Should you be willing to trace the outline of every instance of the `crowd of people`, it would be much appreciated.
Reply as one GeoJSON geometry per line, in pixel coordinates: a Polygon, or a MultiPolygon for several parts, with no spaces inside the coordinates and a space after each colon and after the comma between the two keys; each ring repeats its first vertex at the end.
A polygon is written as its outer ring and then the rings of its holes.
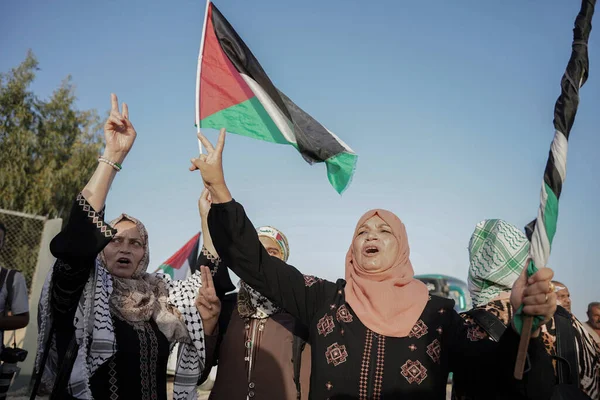
{"type": "MultiPolygon", "coordinates": [[[[138,135],[130,121],[128,107],[112,95],[111,113],[105,125],[105,151],[88,183],[75,198],[66,227],[51,241],[50,250],[57,260],[41,292],[39,333],[34,391],[59,399],[195,399],[197,386],[206,380],[212,366],[218,365],[217,377],[209,399],[445,399],[449,373],[453,373],[453,399],[600,399],[600,303],[590,303],[587,322],[580,322],[572,313],[568,287],[555,279],[551,268],[543,268],[528,277],[525,268],[529,253],[529,241],[519,229],[503,220],[485,220],[477,224],[470,241],[468,283],[474,309],[458,315],[451,300],[429,294],[427,286],[414,277],[407,231],[400,218],[388,210],[372,209],[359,218],[346,254],[344,277],[332,282],[305,274],[287,263],[291,249],[284,233],[271,226],[255,228],[241,204],[233,199],[224,177],[222,160],[226,133],[222,129],[215,145],[198,133],[207,152],[192,160],[191,171],[200,171],[204,187],[198,203],[203,234],[199,271],[184,280],[171,280],[168,276],[148,273],[149,237],[142,222],[124,213],[109,223],[104,222],[104,208],[112,184],[138,135]],[[514,370],[520,339],[518,320],[525,315],[537,317],[541,322],[532,333],[523,380],[514,378],[514,370]],[[167,393],[167,359],[177,342],[177,363],[172,394],[167,393]],[[230,279],[229,269],[241,278],[237,288],[230,279]]],[[[0,330],[15,329],[28,319],[26,301],[12,301],[12,310],[20,325],[0,317],[0,330]]],[[[1,289],[0,308],[7,297],[1,289]]],[[[22,294],[19,277],[13,283],[22,294]]],[[[0,246],[6,229],[1,229],[0,246]]]]}

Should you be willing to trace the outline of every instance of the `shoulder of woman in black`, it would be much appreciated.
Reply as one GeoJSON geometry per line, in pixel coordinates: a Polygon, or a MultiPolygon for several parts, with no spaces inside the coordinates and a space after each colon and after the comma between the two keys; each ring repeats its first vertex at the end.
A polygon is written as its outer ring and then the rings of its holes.
{"type": "Polygon", "coordinates": [[[474,309],[495,315],[494,323],[501,324],[503,329],[496,329],[497,340],[491,340],[488,326],[483,327],[469,312],[458,315],[455,311],[450,321],[452,329],[448,337],[451,366],[460,396],[466,393],[474,398],[507,399],[550,399],[554,385],[548,383],[553,381],[554,371],[551,360],[545,349],[541,338],[533,338],[528,346],[527,371],[522,380],[515,379],[513,375],[520,335],[509,325],[512,315],[510,303],[503,307],[494,302],[474,309]]]}
{"type": "Polygon", "coordinates": [[[86,281],[95,265],[95,260],[104,247],[111,241],[116,231],[103,220],[104,210],[98,212],[92,208],[83,195],[79,194],[73,204],[68,222],[59,234],[54,237],[50,244],[51,253],[57,258],[53,271],[52,280],[52,290],[53,308],[60,313],[73,313],[86,281]]]}
{"type": "Polygon", "coordinates": [[[116,233],[114,229],[104,221],[104,209],[98,211],[94,210],[82,194],[80,193],[75,200],[72,206],[70,215],[67,223],[60,233],[55,236],[51,242],[50,247],[51,253],[58,259],[68,264],[87,263],[94,261],[97,256],[111,240],[116,233]]]}
{"type": "Polygon", "coordinates": [[[50,245],[51,252],[57,259],[52,272],[51,293],[51,304],[56,327],[57,347],[59,355],[65,354],[69,341],[74,330],[73,321],[77,305],[82,294],[83,289],[95,266],[96,257],[109,242],[117,231],[104,222],[104,209],[97,213],[87,201],[83,195],[79,194],[73,204],[68,222],[59,234],[54,237],[50,245]]]}

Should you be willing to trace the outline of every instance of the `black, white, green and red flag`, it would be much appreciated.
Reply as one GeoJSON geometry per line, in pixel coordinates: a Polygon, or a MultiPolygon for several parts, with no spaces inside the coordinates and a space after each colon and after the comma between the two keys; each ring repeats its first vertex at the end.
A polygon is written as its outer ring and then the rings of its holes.
{"type": "MultiPolygon", "coordinates": [[[[529,254],[531,260],[527,268],[527,273],[530,277],[541,267],[546,267],[550,256],[552,242],[556,232],[557,226],[559,202],[563,183],[566,177],[566,166],[569,135],[575,119],[579,102],[579,91],[587,80],[589,71],[588,42],[592,26],[591,22],[593,17],[596,0],[582,0],[581,8],[576,18],[573,34],[572,51],[566,70],[561,81],[561,92],[555,104],[554,113],[554,122],[555,132],[544,174],[537,218],[527,225],[526,233],[531,243],[529,254]]],[[[520,308],[515,316],[515,326],[521,333],[521,342],[515,370],[515,378],[521,379],[527,347],[531,331],[538,328],[541,318],[534,321],[529,317],[523,318],[520,308]]]]}
{"type": "Polygon", "coordinates": [[[172,279],[179,280],[185,279],[190,274],[194,272],[198,269],[197,262],[199,254],[199,246],[200,232],[195,235],[181,248],[166,261],[158,267],[158,271],[162,270],[163,273],[170,275],[172,279]]]}
{"type": "Polygon", "coordinates": [[[338,193],[342,193],[349,185],[356,166],[357,156],[344,142],[299,107],[275,87],[251,51],[213,3],[208,2],[206,16],[198,63],[196,121],[197,128],[225,128],[229,132],[265,141],[294,146],[309,164],[325,162],[329,181],[338,193]]]}

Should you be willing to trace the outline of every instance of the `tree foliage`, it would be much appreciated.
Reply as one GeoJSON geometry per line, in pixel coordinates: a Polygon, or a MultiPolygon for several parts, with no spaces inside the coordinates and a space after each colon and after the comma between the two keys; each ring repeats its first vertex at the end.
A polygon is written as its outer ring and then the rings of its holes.
{"type": "MultiPolygon", "coordinates": [[[[76,98],[71,78],[67,77],[47,100],[40,99],[30,88],[38,70],[38,63],[33,53],[29,52],[21,64],[7,73],[0,73],[0,209],[63,219],[63,224],[67,221],[72,202],[94,171],[102,145],[102,127],[96,110],[79,111],[75,107],[76,98]]],[[[0,265],[21,271],[30,285],[36,266],[43,221],[0,211],[0,218],[8,228],[4,247],[0,251],[0,265]]]]}
{"type": "Polygon", "coordinates": [[[75,107],[76,98],[70,76],[63,81],[48,100],[42,100],[31,91],[30,87],[35,78],[39,65],[31,50],[24,61],[18,66],[7,73],[0,74],[0,194],[0,208],[46,216],[67,219],[71,204],[78,191],[82,189],[94,170],[102,145],[102,126],[96,110],[79,111],[75,107]]]}

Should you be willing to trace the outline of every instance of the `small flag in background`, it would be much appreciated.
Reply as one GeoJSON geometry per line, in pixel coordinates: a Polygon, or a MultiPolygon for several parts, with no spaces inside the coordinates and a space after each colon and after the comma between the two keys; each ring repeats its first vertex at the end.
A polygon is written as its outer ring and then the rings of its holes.
{"type": "Polygon", "coordinates": [[[201,128],[225,128],[230,132],[269,142],[293,145],[309,164],[325,162],[329,181],[337,192],[341,193],[349,186],[356,166],[357,156],[344,142],[295,104],[284,94],[275,87],[253,54],[221,13],[211,2],[208,6],[200,50],[197,81],[197,107],[196,124],[201,128]]]}
{"type": "Polygon", "coordinates": [[[199,252],[199,246],[200,232],[195,235],[181,248],[159,267],[158,270],[162,270],[163,273],[170,275],[172,279],[179,280],[185,279],[190,274],[194,273],[198,268],[197,264],[199,252]]]}

